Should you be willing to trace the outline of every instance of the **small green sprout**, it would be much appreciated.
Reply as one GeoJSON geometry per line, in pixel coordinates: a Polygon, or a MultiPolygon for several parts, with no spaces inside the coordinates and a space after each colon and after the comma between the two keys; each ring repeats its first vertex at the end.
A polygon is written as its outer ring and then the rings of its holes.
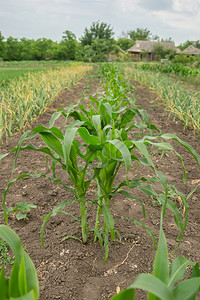
{"type": "Polygon", "coordinates": [[[17,220],[28,220],[27,214],[29,213],[32,208],[37,208],[37,206],[33,204],[29,204],[25,202],[20,202],[14,207],[9,207],[6,211],[7,214],[12,213],[14,213],[17,220]]]}

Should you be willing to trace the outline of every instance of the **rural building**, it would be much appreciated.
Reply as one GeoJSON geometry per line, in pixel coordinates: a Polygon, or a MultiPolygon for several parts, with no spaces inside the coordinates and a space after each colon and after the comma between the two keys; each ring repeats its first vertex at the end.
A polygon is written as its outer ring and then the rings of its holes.
{"type": "Polygon", "coordinates": [[[150,41],[136,40],[136,41],[135,45],[128,49],[127,52],[130,53],[131,56],[138,60],[142,59],[142,58],[145,54],[145,59],[150,60],[154,59],[153,58],[153,55],[154,47],[158,45],[163,46],[161,47],[169,49],[173,49],[177,52],[175,53],[182,53],[181,50],[176,47],[175,46],[174,42],[160,42],[150,41]]]}
{"type": "Polygon", "coordinates": [[[200,55],[200,49],[197,48],[193,45],[191,45],[189,46],[181,52],[184,54],[191,55],[193,56],[198,55],[200,55]]]}

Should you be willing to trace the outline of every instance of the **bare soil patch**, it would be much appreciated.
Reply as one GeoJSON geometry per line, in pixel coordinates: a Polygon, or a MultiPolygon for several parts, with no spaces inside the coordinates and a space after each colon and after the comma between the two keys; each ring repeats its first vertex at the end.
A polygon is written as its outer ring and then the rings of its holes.
{"type": "MultiPolygon", "coordinates": [[[[74,235],[81,238],[81,231],[77,224],[69,217],[62,215],[57,216],[48,222],[45,231],[45,250],[42,246],[40,239],[40,231],[43,217],[62,201],[68,199],[73,199],[72,195],[67,191],[60,188],[44,178],[34,180],[30,178],[18,182],[12,186],[7,197],[7,206],[14,206],[17,202],[24,201],[38,205],[37,209],[33,209],[29,215],[29,221],[16,221],[14,217],[9,218],[9,226],[16,231],[36,267],[40,283],[40,300],[51,299],[93,300],[108,299],[116,293],[116,288],[124,289],[130,285],[139,273],[146,272],[151,272],[155,253],[153,246],[152,239],[144,229],[126,221],[117,222],[116,227],[122,236],[122,242],[115,242],[110,245],[110,250],[107,262],[103,264],[104,250],[98,243],[93,243],[91,234],[86,245],[71,239],[67,240],[62,243],[60,241],[65,235],[74,235]]],[[[200,138],[191,131],[185,129],[179,121],[169,116],[157,95],[136,83],[137,90],[136,94],[137,104],[146,109],[153,123],[164,132],[175,133],[178,137],[192,145],[198,154],[200,154],[200,138]]],[[[162,157],[158,153],[153,156],[154,162],[165,175],[170,183],[175,184],[178,189],[186,194],[200,181],[199,167],[191,155],[180,145],[173,143],[174,147],[183,157],[187,172],[187,183],[183,185],[182,176],[182,168],[177,158],[172,154],[162,157]]],[[[153,205],[152,201],[137,191],[133,191],[144,201],[147,215],[144,220],[142,210],[138,203],[119,195],[113,200],[111,209],[115,218],[135,218],[150,227],[158,240],[160,213],[160,207],[153,205]]],[[[180,248],[170,256],[170,259],[181,254],[194,261],[199,261],[200,251],[200,198],[198,189],[189,200],[189,221],[180,248]]],[[[70,90],[64,90],[58,99],[53,103],[51,110],[47,110],[34,125],[47,125],[53,109],[67,106],[78,101],[87,87],[88,94],[92,95],[99,86],[99,79],[91,79],[83,80],[70,90]]],[[[33,172],[51,174],[46,165],[44,155],[35,152],[21,151],[18,161],[15,176],[22,173],[33,172]]],[[[164,224],[169,250],[173,250],[177,244],[176,239],[178,232],[172,215],[167,213],[164,224]]],[[[0,190],[2,194],[10,177],[14,156],[12,155],[3,160],[0,165],[1,171],[0,175],[1,181],[0,190]]],[[[13,139],[1,146],[1,152],[10,151],[17,143],[20,135],[16,135],[13,139]]],[[[79,207],[75,205],[67,207],[68,211],[79,217],[79,207]]],[[[149,171],[138,169],[134,175],[138,177],[143,175],[147,176],[149,171]]],[[[93,222],[95,218],[94,210],[89,212],[89,222],[93,222]]],[[[146,299],[145,293],[138,292],[136,299],[146,299]]],[[[41,141],[38,136],[33,144],[39,145],[41,141]]],[[[4,223],[2,209],[0,222],[4,223]]],[[[94,195],[95,187],[89,192],[94,195]]],[[[62,126],[59,120],[56,126],[62,126]]],[[[120,178],[126,175],[122,172],[120,178]]]]}

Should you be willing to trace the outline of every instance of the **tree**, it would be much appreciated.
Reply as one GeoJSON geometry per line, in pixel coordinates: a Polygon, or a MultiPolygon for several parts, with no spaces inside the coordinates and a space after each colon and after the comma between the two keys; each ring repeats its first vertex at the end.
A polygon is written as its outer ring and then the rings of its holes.
{"type": "Polygon", "coordinates": [[[17,38],[14,38],[10,36],[6,41],[5,46],[5,54],[4,59],[10,61],[14,60],[19,61],[20,59],[21,47],[20,40],[19,42],[17,38]]]}
{"type": "Polygon", "coordinates": [[[5,47],[4,38],[0,30],[0,58],[1,60],[4,56],[5,52],[5,47]]]}
{"type": "Polygon", "coordinates": [[[140,40],[150,40],[152,35],[150,31],[150,29],[149,31],[146,27],[145,29],[141,28],[137,28],[136,31],[134,30],[128,32],[128,34],[131,40],[132,39],[133,41],[140,40]]]}
{"type": "Polygon", "coordinates": [[[20,56],[20,60],[33,60],[34,58],[34,45],[35,41],[30,39],[22,38],[20,40],[21,47],[20,56]]]}
{"type": "Polygon", "coordinates": [[[87,45],[91,45],[93,41],[97,38],[102,39],[108,41],[113,41],[113,37],[114,33],[111,27],[107,24],[103,22],[100,23],[99,21],[97,22],[93,22],[90,28],[91,29],[85,28],[84,33],[80,40],[83,46],[87,45]]]}
{"type": "Polygon", "coordinates": [[[157,45],[154,47],[153,56],[154,54],[154,59],[159,60],[163,58],[167,58],[170,59],[174,58],[175,54],[176,56],[176,51],[175,49],[167,48],[166,48],[161,45],[157,45]]]}
{"type": "Polygon", "coordinates": [[[76,50],[77,42],[75,34],[68,30],[66,30],[63,34],[59,49],[58,55],[58,59],[61,59],[74,60],[76,55],[76,50]]]}
{"type": "Polygon", "coordinates": [[[89,61],[97,62],[98,61],[103,61],[107,60],[107,55],[112,49],[115,42],[113,37],[114,33],[111,27],[107,24],[103,22],[97,22],[93,22],[90,28],[85,28],[84,33],[80,40],[83,47],[83,51],[86,51],[86,56],[84,52],[83,55],[83,59],[89,61]]]}
{"type": "Polygon", "coordinates": [[[200,40],[194,41],[190,41],[188,40],[184,43],[179,45],[179,47],[182,51],[191,45],[193,45],[198,48],[200,48],[200,40]]]}
{"type": "Polygon", "coordinates": [[[49,50],[51,49],[53,45],[53,41],[50,39],[42,38],[40,38],[36,40],[33,46],[34,59],[39,60],[49,59],[53,58],[49,55],[49,50]]]}
{"type": "Polygon", "coordinates": [[[133,47],[133,41],[131,39],[127,38],[119,38],[116,43],[117,43],[117,44],[122,50],[126,50],[130,48],[132,45],[133,47]]]}

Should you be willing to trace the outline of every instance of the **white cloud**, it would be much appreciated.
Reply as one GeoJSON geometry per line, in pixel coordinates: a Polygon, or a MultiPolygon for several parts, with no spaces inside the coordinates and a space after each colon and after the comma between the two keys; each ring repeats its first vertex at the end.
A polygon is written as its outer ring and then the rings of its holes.
{"type": "Polygon", "coordinates": [[[200,10],[200,4],[199,0],[174,0],[173,3],[173,7],[174,11],[179,12],[195,14],[199,12],[200,10]]]}

